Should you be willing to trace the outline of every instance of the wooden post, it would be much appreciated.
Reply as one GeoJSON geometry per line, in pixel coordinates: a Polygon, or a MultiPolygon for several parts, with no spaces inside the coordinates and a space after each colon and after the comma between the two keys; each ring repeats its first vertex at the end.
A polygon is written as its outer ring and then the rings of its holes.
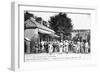
{"type": "Polygon", "coordinates": [[[27,49],[27,53],[30,54],[30,41],[26,41],[27,49]]]}

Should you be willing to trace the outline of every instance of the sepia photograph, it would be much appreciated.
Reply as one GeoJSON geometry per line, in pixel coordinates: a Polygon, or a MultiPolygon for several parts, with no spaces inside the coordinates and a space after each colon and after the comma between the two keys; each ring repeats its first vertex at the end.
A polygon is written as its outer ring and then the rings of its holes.
{"type": "Polygon", "coordinates": [[[62,12],[44,11],[31,11],[25,10],[24,13],[24,57],[25,61],[28,61],[44,59],[55,58],[53,59],[65,58],[69,58],[75,56],[73,55],[84,54],[90,54],[91,52],[91,39],[90,41],[91,35],[91,15],[88,13],[80,13],[66,12],[62,12]]]}

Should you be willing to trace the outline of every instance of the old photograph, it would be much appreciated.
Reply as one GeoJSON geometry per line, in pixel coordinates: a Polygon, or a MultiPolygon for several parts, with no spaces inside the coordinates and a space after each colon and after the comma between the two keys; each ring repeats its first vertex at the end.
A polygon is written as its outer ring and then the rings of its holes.
{"type": "Polygon", "coordinates": [[[64,12],[42,11],[31,11],[25,10],[24,13],[24,57],[25,61],[28,61],[44,59],[57,58],[55,59],[64,58],[70,58],[71,56],[80,54],[81,55],[86,54],[90,54],[91,52],[91,19],[91,14],[87,13],[80,13],[68,12],[64,12]]]}

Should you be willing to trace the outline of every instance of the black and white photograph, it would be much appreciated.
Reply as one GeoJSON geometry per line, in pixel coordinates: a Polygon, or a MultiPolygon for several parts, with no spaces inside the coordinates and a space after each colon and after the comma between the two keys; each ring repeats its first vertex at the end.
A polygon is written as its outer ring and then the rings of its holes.
{"type": "Polygon", "coordinates": [[[82,13],[64,12],[42,11],[31,11],[25,10],[24,13],[24,55],[25,61],[32,61],[42,59],[46,59],[50,58],[50,57],[55,59],[64,58],[69,58],[73,56],[71,55],[82,54],[90,54],[91,52],[91,39],[90,41],[91,35],[90,36],[91,32],[91,15],[88,13],[82,13]]]}
{"type": "Polygon", "coordinates": [[[97,29],[96,26],[96,11],[97,11],[95,7],[84,6],[78,5],[70,5],[66,4],[65,6],[55,5],[35,5],[32,3],[13,3],[12,10],[12,44],[11,55],[12,53],[11,62],[11,66],[12,70],[16,71],[23,70],[38,70],[54,69],[56,68],[57,70],[63,68],[68,69],[66,68],[73,67],[81,67],[94,66],[97,62],[97,55],[98,49],[96,45],[97,45],[95,39],[97,39],[99,38],[95,38],[97,32],[98,33],[100,32],[98,31],[94,31],[97,29]]]}

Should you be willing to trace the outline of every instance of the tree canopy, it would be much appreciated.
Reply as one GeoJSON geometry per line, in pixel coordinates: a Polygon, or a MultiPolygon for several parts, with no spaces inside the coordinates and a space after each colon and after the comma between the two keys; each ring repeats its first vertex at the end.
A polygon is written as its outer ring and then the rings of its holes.
{"type": "Polygon", "coordinates": [[[57,33],[62,33],[67,35],[71,33],[70,32],[73,28],[73,26],[71,22],[71,20],[69,17],[68,18],[66,13],[59,13],[58,15],[52,16],[51,16],[49,21],[51,29],[52,29],[57,33]]]}
{"type": "Polygon", "coordinates": [[[29,14],[27,10],[24,14],[24,21],[26,21],[26,20],[31,18],[29,17],[34,17],[34,15],[30,13],[29,14]]]}
{"type": "Polygon", "coordinates": [[[49,20],[50,26],[51,28],[57,32],[61,32],[66,33],[72,30],[73,26],[71,22],[71,19],[68,17],[67,17],[66,13],[58,13],[60,14],[50,17],[50,22],[49,20]]]}

